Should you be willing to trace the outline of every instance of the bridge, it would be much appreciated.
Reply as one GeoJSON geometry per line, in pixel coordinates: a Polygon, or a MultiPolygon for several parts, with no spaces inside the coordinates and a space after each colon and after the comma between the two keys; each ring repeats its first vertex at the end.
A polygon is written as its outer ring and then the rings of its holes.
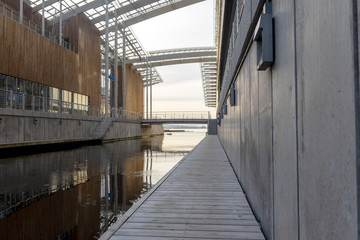
{"type": "Polygon", "coordinates": [[[211,119],[211,117],[210,112],[182,112],[172,111],[170,112],[158,112],[152,113],[152,115],[148,118],[142,119],[141,123],[144,124],[208,124],[211,119]]]}
{"type": "Polygon", "coordinates": [[[181,112],[174,111],[170,112],[155,112],[153,113],[147,118],[142,119],[141,122],[143,124],[207,124],[207,131],[209,135],[212,135],[217,133],[217,124],[216,119],[212,119],[211,116],[210,112],[203,111],[201,112],[181,112]]]}

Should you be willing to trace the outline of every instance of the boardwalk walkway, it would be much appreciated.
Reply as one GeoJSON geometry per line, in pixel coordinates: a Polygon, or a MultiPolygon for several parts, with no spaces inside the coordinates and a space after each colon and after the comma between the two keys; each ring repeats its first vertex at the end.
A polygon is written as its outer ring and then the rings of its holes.
{"type": "Polygon", "coordinates": [[[221,145],[217,136],[207,136],[170,174],[168,174],[141,202],[136,203],[131,211],[118,220],[101,239],[109,239],[114,240],[141,239],[145,240],[166,239],[184,239],[188,240],[195,239],[265,239],[238,182],[221,145]]]}

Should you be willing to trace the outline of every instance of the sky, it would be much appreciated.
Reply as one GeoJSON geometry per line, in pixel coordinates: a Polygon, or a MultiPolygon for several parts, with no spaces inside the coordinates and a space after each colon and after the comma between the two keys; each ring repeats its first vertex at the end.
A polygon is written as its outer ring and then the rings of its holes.
{"type": "MultiPolygon", "coordinates": [[[[205,47],[211,47],[215,46],[214,37],[214,0],[206,0],[206,1],[195,4],[179,9],[170,12],[139,23],[131,27],[144,49],[147,51],[176,48],[205,47]]],[[[215,112],[215,108],[211,108],[205,107],[202,84],[201,70],[200,63],[194,63],[190,64],[184,64],[156,67],[164,82],[153,86],[153,112],[164,111],[210,111],[215,112]]]]}

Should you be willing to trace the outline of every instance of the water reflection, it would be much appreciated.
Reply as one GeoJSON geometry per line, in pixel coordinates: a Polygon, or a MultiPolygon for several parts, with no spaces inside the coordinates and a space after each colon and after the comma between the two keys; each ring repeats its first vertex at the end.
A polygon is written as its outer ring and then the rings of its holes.
{"type": "MultiPolygon", "coordinates": [[[[159,136],[138,140],[122,141],[101,145],[85,147],[71,150],[31,155],[4,159],[0,159],[0,239],[92,239],[102,233],[122,214],[175,165],[190,150],[186,148],[179,152],[179,143],[174,144],[174,150],[163,151],[164,143],[169,141],[168,136],[159,136]]],[[[191,139],[197,139],[192,147],[196,145],[204,135],[200,134],[196,135],[192,134],[191,139]]],[[[177,137],[172,136],[172,140],[177,137]]],[[[179,136],[181,141],[183,136],[179,136]]]]}

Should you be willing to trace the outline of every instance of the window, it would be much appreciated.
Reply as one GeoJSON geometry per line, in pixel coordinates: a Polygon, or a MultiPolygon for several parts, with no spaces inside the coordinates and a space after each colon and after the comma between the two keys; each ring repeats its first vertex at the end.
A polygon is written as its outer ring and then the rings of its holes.
{"type": "Polygon", "coordinates": [[[56,88],[14,77],[4,75],[0,73],[0,107],[6,107],[18,109],[33,110],[38,111],[66,113],[71,114],[73,108],[84,111],[85,114],[88,111],[89,97],[85,95],[80,94],[69,91],[56,88]]]}
{"type": "Polygon", "coordinates": [[[0,75],[0,90],[6,91],[6,80],[4,75],[0,75]]]}

